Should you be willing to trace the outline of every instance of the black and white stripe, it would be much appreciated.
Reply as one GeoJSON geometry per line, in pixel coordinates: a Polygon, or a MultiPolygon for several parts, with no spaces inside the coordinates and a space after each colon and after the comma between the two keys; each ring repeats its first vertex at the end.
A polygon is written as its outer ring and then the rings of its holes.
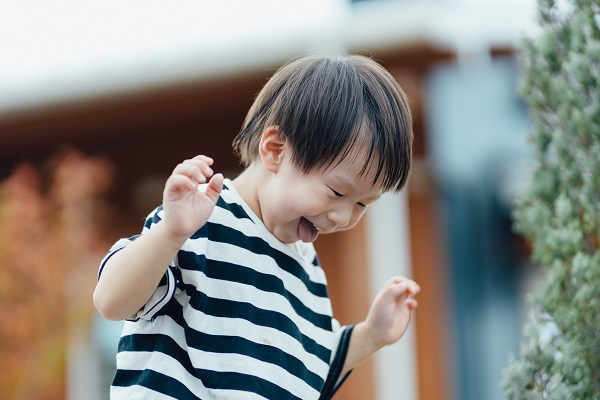
{"type": "MultiPolygon", "coordinates": [[[[169,267],[154,295],[136,317],[126,322],[118,349],[117,370],[111,391],[111,399],[326,399],[331,397],[343,380],[340,376],[352,329],[340,328],[332,316],[325,275],[319,264],[312,245],[298,242],[295,250],[277,240],[265,227],[227,180],[218,202],[208,222],[186,242],[169,267]]],[[[161,206],[147,218],[142,235],[160,221],[164,214],[161,206]]],[[[118,240],[101,264],[99,275],[108,258],[136,238],[118,240]]]]}

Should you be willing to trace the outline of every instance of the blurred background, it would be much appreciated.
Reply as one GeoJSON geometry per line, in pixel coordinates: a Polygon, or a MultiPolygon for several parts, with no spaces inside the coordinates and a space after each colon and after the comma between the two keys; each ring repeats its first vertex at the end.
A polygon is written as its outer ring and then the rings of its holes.
{"type": "Polygon", "coordinates": [[[316,244],[328,276],[335,315],[347,325],[363,320],[375,291],[389,275],[400,273],[413,277],[423,287],[413,325],[402,342],[356,369],[336,399],[501,400],[500,380],[510,352],[517,354],[526,307],[525,298],[535,280],[536,270],[529,265],[526,244],[511,232],[511,206],[525,175],[529,156],[526,135],[531,125],[526,106],[517,95],[518,50],[522,37],[536,34],[534,0],[203,0],[103,2],[63,0],[0,2],[0,316],[0,399],[107,399],[121,323],[105,321],[96,314],[92,301],[98,263],[114,240],[140,232],[145,215],[160,203],[165,179],[177,163],[202,152],[215,158],[215,168],[231,178],[241,171],[230,145],[258,91],[281,64],[301,54],[363,54],[373,57],[392,73],[410,97],[415,123],[414,165],[409,184],[400,196],[386,196],[354,231],[319,238],[316,244]]]}

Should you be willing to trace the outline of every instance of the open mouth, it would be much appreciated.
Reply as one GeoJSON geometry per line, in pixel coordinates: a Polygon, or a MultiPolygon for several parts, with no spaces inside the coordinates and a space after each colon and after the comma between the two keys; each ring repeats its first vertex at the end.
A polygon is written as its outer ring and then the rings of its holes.
{"type": "Polygon", "coordinates": [[[299,222],[298,229],[298,236],[303,242],[308,243],[313,242],[317,237],[319,232],[315,225],[304,217],[301,217],[299,222]]]}

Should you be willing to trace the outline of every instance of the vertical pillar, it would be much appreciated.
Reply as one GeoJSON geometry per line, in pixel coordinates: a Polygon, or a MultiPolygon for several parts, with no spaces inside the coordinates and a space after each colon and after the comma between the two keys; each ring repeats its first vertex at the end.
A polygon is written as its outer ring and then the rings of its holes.
{"type": "MultiPolygon", "coordinates": [[[[367,228],[370,292],[371,300],[386,281],[391,277],[397,275],[412,277],[411,266],[407,203],[406,196],[403,191],[401,195],[386,194],[381,197],[368,212],[367,219],[367,228]]],[[[405,334],[398,343],[390,346],[377,353],[374,358],[376,390],[379,400],[396,400],[400,398],[407,400],[417,400],[418,396],[415,327],[414,320],[405,334]]]]}

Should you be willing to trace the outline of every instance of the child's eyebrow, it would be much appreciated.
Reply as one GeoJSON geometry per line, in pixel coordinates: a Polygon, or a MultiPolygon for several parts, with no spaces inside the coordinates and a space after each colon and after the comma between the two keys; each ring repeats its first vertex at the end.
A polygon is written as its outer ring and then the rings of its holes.
{"type": "Polygon", "coordinates": [[[335,184],[339,186],[340,188],[345,189],[356,189],[356,187],[354,183],[348,179],[342,176],[336,175],[335,174],[332,178],[335,184]]]}

